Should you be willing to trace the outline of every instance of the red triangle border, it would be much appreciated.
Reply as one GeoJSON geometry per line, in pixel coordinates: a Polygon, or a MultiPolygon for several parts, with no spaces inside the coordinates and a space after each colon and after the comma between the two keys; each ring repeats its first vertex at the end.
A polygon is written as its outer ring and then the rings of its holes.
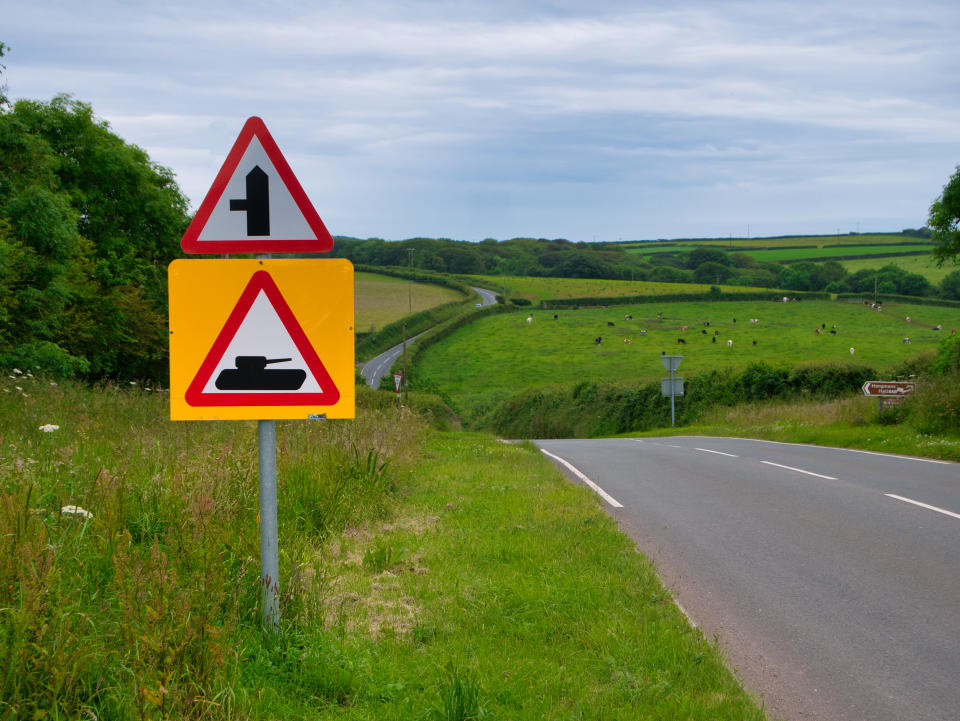
{"type": "Polygon", "coordinates": [[[253,406],[289,406],[334,405],[340,400],[340,393],[270,274],[264,270],[258,270],[252,276],[195,376],[185,393],[185,402],[191,406],[218,407],[253,406]],[[266,295],[321,389],[330,388],[317,393],[287,392],[265,393],[230,392],[226,393],[203,393],[205,388],[261,290],[266,295]]]}
{"type": "Polygon", "coordinates": [[[181,245],[184,252],[194,254],[222,253],[324,252],[329,252],[333,247],[333,239],[281,152],[262,119],[253,115],[246,121],[213,183],[182,238],[181,245]],[[199,237],[237,168],[253,137],[257,138],[316,238],[312,239],[230,240],[200,241],[199,237]]]}

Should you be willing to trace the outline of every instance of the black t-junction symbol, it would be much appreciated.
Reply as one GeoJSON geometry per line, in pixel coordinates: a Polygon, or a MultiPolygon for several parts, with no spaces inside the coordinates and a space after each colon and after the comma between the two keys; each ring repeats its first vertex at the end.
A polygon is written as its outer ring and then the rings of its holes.
{"type": "Polygon", "coordinates": [[[269,177],[259,166],[255,166],[246,176],[246,199],[230,199],[230,211],[245,211],[247,215],[247,236],[270,236],[269,189],[269,177]]]}

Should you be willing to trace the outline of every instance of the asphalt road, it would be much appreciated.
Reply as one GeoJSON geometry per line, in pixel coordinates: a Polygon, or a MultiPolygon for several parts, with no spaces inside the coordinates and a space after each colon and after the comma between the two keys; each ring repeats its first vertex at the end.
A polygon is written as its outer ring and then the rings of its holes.
{"type": "Polygon", "coordinates": [[[656,439],[556,440],[536,442],[544,450],[567,461],[609,497],[603,504],[659,568],[661,577],[681,606],[709,639],[717,638],[729,662],[751,691],[762,699],[770,718],[796,720],[943,721],[960,718],[960,464],[837,449],[732,438],[673,437],[656,439]]]}
{"type": "MultiPolygon", "coordinates": [[[[403,344],[399,344],[361,365],[361,375],[369,386],[373,388],[379,388],[382,377],[388,373],[403,351],[403,344]]],[[[494,291],[473,287],[472,289],[482,297],[481,306],[487,306],[496,303],[496,295],[494,291]]],[[[407,344],[413,343],[422,333],[408,339],[407,344]]]]}
{"type": "MultiPolygon", "coordinates": [[[[368,386],[375,388],[379,388],[382,377],[388,373],[403,351],[403,343],[391,348],[385,352],[375,357],[361,366],[361,375],[365,380],[368,386]]],[[[420,333],[407,340],[408,346],[424,333],[420,333]]]]}

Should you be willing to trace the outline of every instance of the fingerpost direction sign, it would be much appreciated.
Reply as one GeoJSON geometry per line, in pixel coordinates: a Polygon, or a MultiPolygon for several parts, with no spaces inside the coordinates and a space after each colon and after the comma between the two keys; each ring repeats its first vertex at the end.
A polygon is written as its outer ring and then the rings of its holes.
{"type": "Polygon", "coordinates": [[[353,269],[348,260],[281,259],[273,260],[175,260],[169,269],[170,301],[171,420],[280,419],[317,417],[352,418],[354,414],[353,299],[353,269]]]}
{"type": "Polygon", "coordinates": [[[332,238],[264,123],[259,117],[251,117],[246,122],[181,241],[182,250],[191,254],[220,253],[328,252],[334,246],[332,238]]]}
{"type": "Polygon", "coordinates": [[[916,385],[915,382],[907,381],[868,381],[863,384],[862,389],[864,395],[871,396],[886,396],[891,397],[904,396],[914,393],[916,385]]]}

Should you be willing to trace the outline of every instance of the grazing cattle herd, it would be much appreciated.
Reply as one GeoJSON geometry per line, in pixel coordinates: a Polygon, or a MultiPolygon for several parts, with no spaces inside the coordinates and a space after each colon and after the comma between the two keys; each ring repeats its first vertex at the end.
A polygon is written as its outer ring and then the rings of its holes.
{"type": "MultiPolygon", "coordinates": [[[[826,323],[822,323],[813,329],[816,336],[826,332],[835,337],[839,334],[839,328],[837,324],[832,324],[828,332],[826,323]]],[[[702,321],[703,328],[699,331],[701,336],[709,336],[707,329],[711,325],[711,321],[702,321]]],[[[761,322],[759,318],[749,318],[750,326],[758,327],[761,322]]],[[[721,330],[715,330],[711,338],[711,343],[716,344],[721,330]]],[[[678,336],[675,342],[679,345],[687,345],[687,339],[682,336],[678,336]]],[[[882,304],[866,303],[873,310],[882,311],[882,304]]],[[[593,343],[598,346],[602,344],[603,336],[596,336],[593,343]]],[[[633,345],[633,339],[624,336],[623,341],[624,345],[633,345]]],[[[664,322],[663,312],[657,312],[656,322],[664,322]]],[[[532,324],[534,313],[530,313],[525,320],[526,324],[532,324]]],[[[942,329],[942,325],[924,326],[932,330],[938,331],[942,329]]],[[[633,318],[632,314],[625,314],[623,317],[624,321],[631,322],[633,318]]],[[[679,329],[681,333],[689,331],[689,325],[681,325],[679,329]]],[[[606,327],[610,328],[617,327],[614,321],[606,321],[606,327]]],[[[642,337],[647,335],[647,329],[638,329],[638,334],[642,337]]],[[[726,339],[726,345],[729,349],[733,347],[733,339],[726,339]]],[[[911,338],[906,336],[902,340],[902,344],[911,344],[911,338]]],[[[904,321],[908,324],[913,324],[911,316],[905,316],[904,321]]],[[[750,342],[755,348],[758,344],[758,340],[754,338],[750,342]]],[[[849,351],[850,355],[855,355],[855,348],[850,346],[849,351]]],[[[559,314],[552,314],[553,320],[559,320],[559,314]]],[[[731,322],[734,326],[738,320],[733,317],[731,322]]],[[[958,331],[954,328],[950,332],[955,335],[958,331]]],[[[783,302],[789,302],[788,298],[783,302]]]]}

